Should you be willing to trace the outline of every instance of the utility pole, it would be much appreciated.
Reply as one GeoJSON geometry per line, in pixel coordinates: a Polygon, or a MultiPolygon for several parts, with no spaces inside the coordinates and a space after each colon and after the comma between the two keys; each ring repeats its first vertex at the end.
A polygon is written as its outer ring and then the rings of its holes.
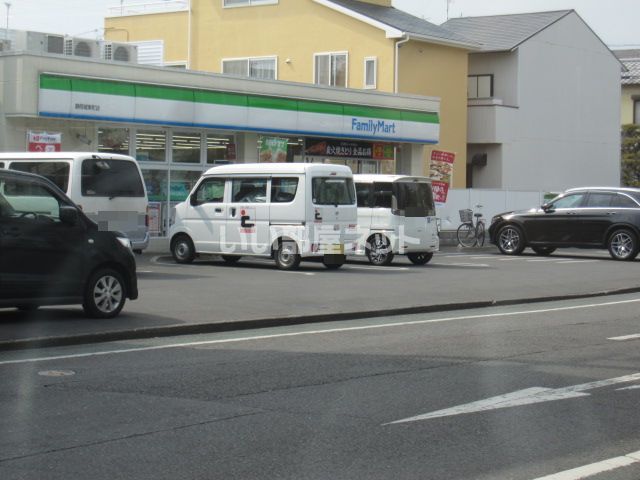
{"type": "Polygon", "coordinates": [[[4,2],[6,7],[6,19],[5,38],[8,39],[9,37],[9,13],[11,5],[11,3],[9,2],[4,2]]]}
{"type": "Polygon", "coordinates": [[[446,20],[449,20],[449,16],[450,4],[451,4],[453,0],[446,0],[446,20]]]}

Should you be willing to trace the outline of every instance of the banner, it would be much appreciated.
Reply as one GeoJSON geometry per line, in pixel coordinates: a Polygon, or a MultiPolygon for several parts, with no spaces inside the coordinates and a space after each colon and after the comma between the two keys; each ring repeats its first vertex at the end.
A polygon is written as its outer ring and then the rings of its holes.
{"type": "Polygon", "coordinates": [[[305,154],[315,156],[346,158],[361,159],[388,160],[394,160],[394,143],[377,143],[330,139],[308,138],[306,141],[306,147],[305,154]]]}
{"type": "Polygon", "coordinates": [[[28,146],[27,150],[30,152],[57,152],[61,151],[61,143],[62,133],[52,133],[28,131],[27,134],[27,142],[28,146]]]}
{"type": "Polygon", "coordinates": [[[448,192],[451,182],[455,157],[455,153],[436,150],[431,151],[430,169],[429,176],[432,181],[432,185],[434,200],[437,203],[446,203],[448,192]]]}
{"type": "Polygon", "coordinates": [[[259,155],[260,162],[269,163],[283,163],[287,161],[287,150],[288,142],[287,138],[271,137],[265,137],[260,137],[261,145],[259,155]]]}

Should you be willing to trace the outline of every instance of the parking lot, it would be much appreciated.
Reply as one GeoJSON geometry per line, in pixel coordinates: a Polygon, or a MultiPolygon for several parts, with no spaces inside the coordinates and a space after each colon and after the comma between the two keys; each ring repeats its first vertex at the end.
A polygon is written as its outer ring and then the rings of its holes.
{"type": "Polygon", "coordinates": [[[523,301],[640,288],[639,270],[640,260],[629,262],[613,262],[604,250],[565,250],[546,258],[527,253],[516,257],[502,256],[493,248],[459,250],[454,247],[446,247],[425,266],[415,266],[403,257],[397,257],[390,267],[375,267],[360,259],[351,260],[338,271],[329,271],[321,263],[303,262],[297,271],[279,271],[270,260],[245,258],[231,267],[216,257],[199,260],[190,265],[177,265],[170,256],[146,254],[137,257],[140,298],[127,304],[119,318],[100,321],[85,319],[79,306],[42,308],[31,314],[8,310],[0,310],[0,342],[6,343],[13,340],[117,333],[124,338],[206,331],[235,322],[233,328],[242,328],[243,322],[258,321],[266,324],[279,324],[284,317],[294,323],[303,321],[350,318],[372,314],[391,314],[395,311],[441,311],[494,302],[523,301]]]}

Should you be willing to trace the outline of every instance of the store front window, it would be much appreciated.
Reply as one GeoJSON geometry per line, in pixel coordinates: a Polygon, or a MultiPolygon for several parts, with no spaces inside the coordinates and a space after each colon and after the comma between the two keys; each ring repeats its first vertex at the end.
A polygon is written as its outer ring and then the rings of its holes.
{"type": "Polygon", "coordinates": [[[166,132],[162,130],[138,130],[136,134],[136,160],[143,162],[166,162],[166,149],[167,151],[166,132]]]}
{"type": "Polygon", "coordinates": [[[219,164],[232,163],[236,161],[236,145],[234,142],[234,138],[232,135],[212,134],[208,134],[206,137],[206,164],[219,164]]]}
{"type": "Polygon", "coordinates": [[[191,163],[195,164],[200,163],[201,145],[201,136],[199,133],[181,132],[173,132],[172,137],[172,161],[175,163],[191,163]]]}
{"type": "Polygon", "coordinates": [[[129,155],[129,144],[130,132],[128,128],[111,128],[106,127],[98,129],[98,151],[107,153],[129,155]]]}

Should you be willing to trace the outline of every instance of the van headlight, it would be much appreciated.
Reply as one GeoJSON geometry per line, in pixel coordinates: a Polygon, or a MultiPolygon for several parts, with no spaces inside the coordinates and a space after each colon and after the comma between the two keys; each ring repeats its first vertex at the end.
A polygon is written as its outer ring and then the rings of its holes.
{"type": "Polygon", "coordinates": [[[119,242],[126,248],[130,250],[132,250],[132,245],[130,239],[125,237],[116,237],[119,242]]]}

